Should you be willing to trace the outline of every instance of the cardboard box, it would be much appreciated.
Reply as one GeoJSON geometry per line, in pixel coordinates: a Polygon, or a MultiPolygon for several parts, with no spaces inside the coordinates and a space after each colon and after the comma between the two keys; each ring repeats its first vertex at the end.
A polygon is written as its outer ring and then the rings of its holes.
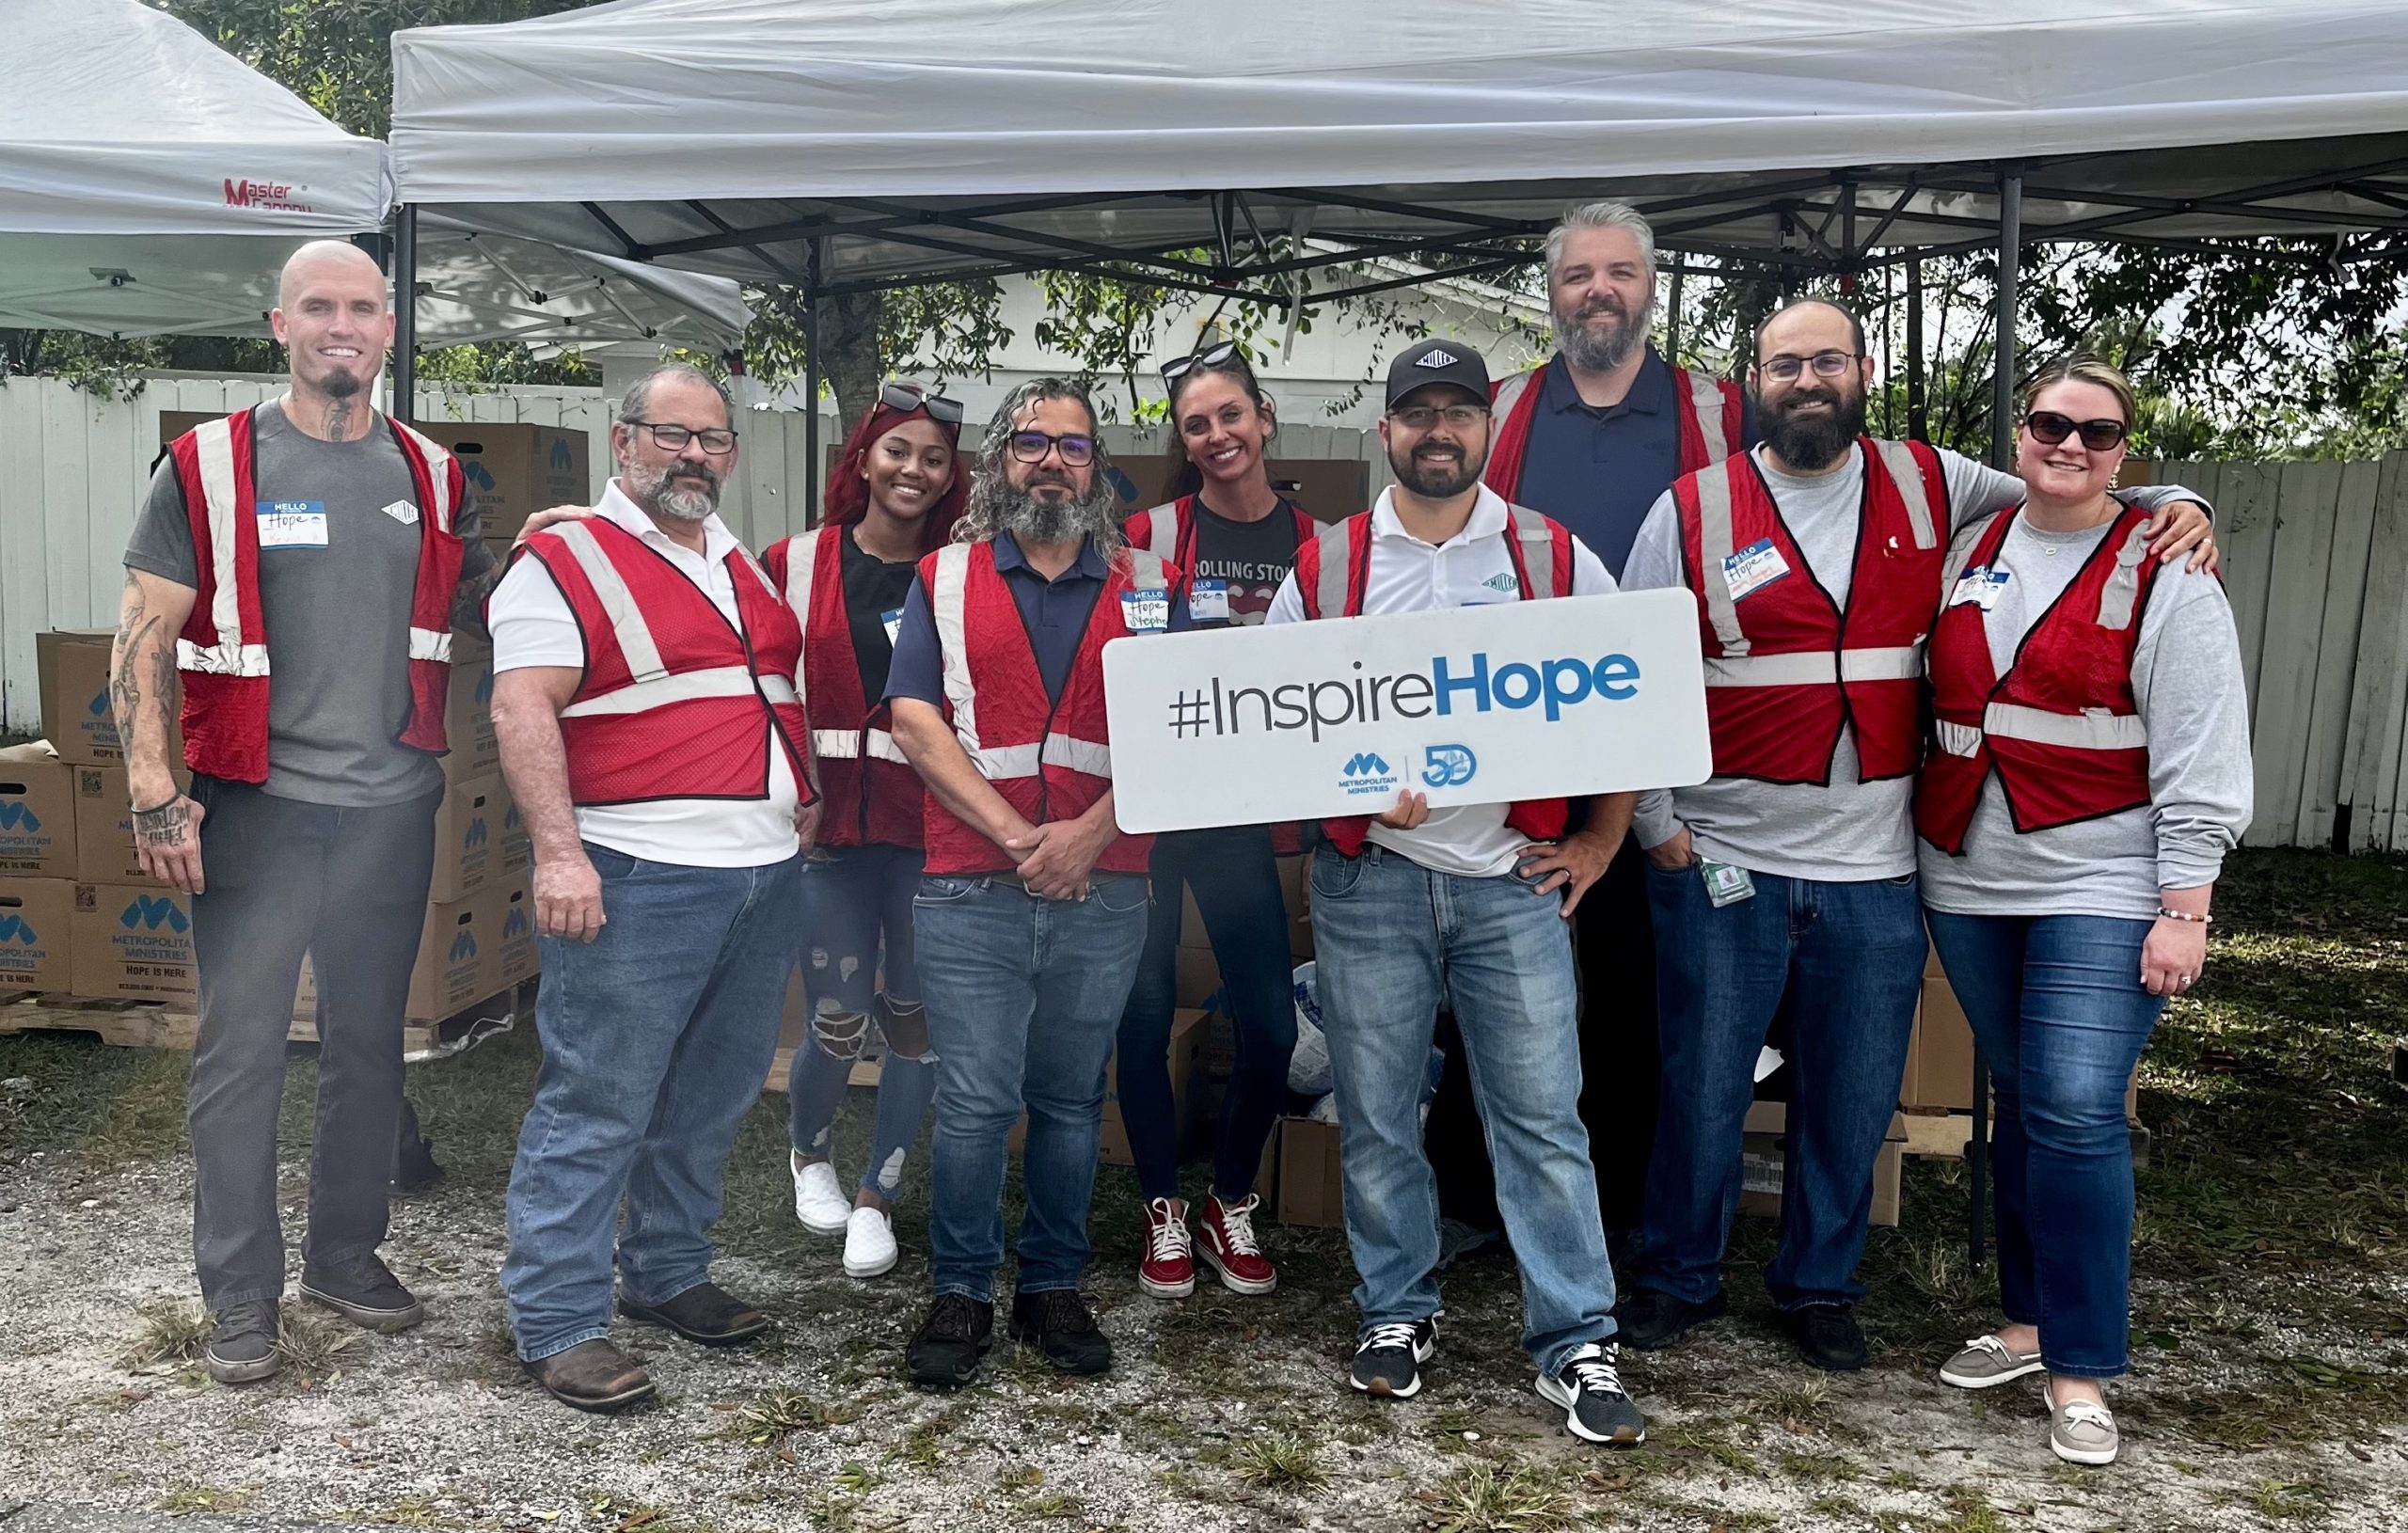
{"type": "Polygon", "coordinates": [[[197,1001],[198,989],[189,899],[157,883],[77,883],[72,885],[71,963],[74,993],[82,996],[189,1004],[197,1001]]]}
{"type": "Polygon", "coordinates": [[[1920,1010],[1909,1044],[1907,1069],[1901,1091],[1901,1104],[1911,1109],[1966,1111],[1972,1109],[1974,1043],[1969,1023],[1945,978],[1927,978],[1923,982],[1920,1010]]]}
{"type": "MultiPolygon", "coordinates": [[[[1777,1219],[1781,1211],[1786,1104],[1768,1100],[1752,1103],[1745,1121],[1743,1136],[1743,1177],[1739,1211],[1745,1214],[1777,1219]]],[[[1873,1196],[1870,1224],[1893,1227],[1898,1223],[1901,1200],[1902,1161],[1906,1140],[1906,1126],[1901,1116],[1894,1114],[1873,1169],[1873,1196]]]]}
{"type": "Polygon", "coordinates": [[[499,771],[499,755],[490,710],[493,677],[491,649],[487,643],[466,635],[453,634],[445,727],[448,751],[442,761],[447,782],[460,782],[499,771]]]}
{"type": "Polygon", "coordinates": [[[1339,1126],[1303,1117],[1282,1117],[1277,1130],[1278,1170],[1275,1209],[1281,1224],[1315,1227],[1343,1228],[1342,1182],[1339,1126]]]}
{"type": "MultiPolygon", "coordinates": [[[[1273,483],[1320,522],[1337,522],[1364,510],[1371,504],[1368,465],[1356,459],[1274,459],[1267,466],[1273,483]]],[[[1176,464],[1171,456],[1161,454],[1114,454],[1113,463],[1119,476],[1116,482],[1124,514],[1148,509],[1162,502],[1161,491],[1176,464]]]]}
{"type": "Polygon", "coordinates": [[[524,875],[513,877],[504,874],[486,893],[487,913],[492,923],[494,962],[486,993],[509,988],[536,974],[538,966],[534,909],[529,880],[524,875]]]}
{"type": "Polygon", "coordinates": [[[448,785],[435,822],[435,866],[428,897],[431,903],[456,902],[483,889],[501,875],[507,798],[502,778],[498,772],[448,785]]]}
{"type": "Polygon", "coordinates": [[[230,412],[199,412],[161,410],[158,419],[159,425],[158,439],[159,447],[163,450],[186,433],[210,420],[219,419],[230,412]]]}
{"type": "MultiPolygon", "coordinates": [[[[85,883],[139,882],[148,880],[135,857],[131,815],[132,804],[125,767],[79,766],[70,768],[73,789],[75,862],[72,877],[85,883]]],[[[179,791],[190,792],[191,775],[178,766],[172,774],[179,791]]]]}
{"type": "Polygon", "coordinates": [[[59,760],[44,741],[0,750],[0,874],[29,877],[71,879],[76,877],[77,848],[73,768],[59,760]]]}
{"type": "Polygon", "coordinates": [[[72,991],[72,920],[75,886],[69,880],[11,877],[0,878],[0,990],[72,991]]]}
{"type": "Polygon", "coordinates": [[[114,630],[52,630],[36,635],[37,662],[44,733],[59,758],[71,764],[122,764],[124,755],[109,698],[109,671],[114,630]]]}
{"type": "Polygon", "coordinates": [[[471,504],[483,515],[479,532],[483,539],[505,542],[514,539],[531,514],[558,505],[590,505],[593,498],[589,468],[589,436],[585,432],[524,423],[420,421],[419,430],[448,448],[460,462],[469,487],[471,504]]]}
{"type": "Polygon", "coordinates": [[[422,927],[420,952],[412,972],[404,1016],[411,1020],[440,1021],[500,988],[491,981],[498,962],[499,934],[491,902],[480,895],[430,904],[422,927]]]}
{"type": "MultiPolygon", "coordinates": [[[[1195,1108],[1200,1098],[1201,1073],[1199,1067],[1208,1043],[1209,1017],[1201,1010],[1184,1009],[1174,1011],[1167,1059],[1177,1140],[1182,1145],[1196,1120],[1195,1108]]],[[[1117,1057],[1106,1065],[1106,1096],[1101,1112],[1099,1160],[1101,1164],[1134,1165],[1117,1096],[1117,1057]]],[[[1024,1113],[1012,1129],[1007,1146],[1014,1155],[1023,1150],[1028,1121],[1024,1113]]]]}

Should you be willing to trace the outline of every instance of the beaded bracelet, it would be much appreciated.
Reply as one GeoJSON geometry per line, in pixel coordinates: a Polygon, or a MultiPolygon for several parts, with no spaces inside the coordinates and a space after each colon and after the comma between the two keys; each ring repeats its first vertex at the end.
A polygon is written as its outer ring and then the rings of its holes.
{"type": "Polygon", "coordinates": [[[2157,912],[2159,918],[2205,925],[2212,923],[2211,916],[2205,914],[2194,914],[2176,910],[2161,905],[2157,912]]]}

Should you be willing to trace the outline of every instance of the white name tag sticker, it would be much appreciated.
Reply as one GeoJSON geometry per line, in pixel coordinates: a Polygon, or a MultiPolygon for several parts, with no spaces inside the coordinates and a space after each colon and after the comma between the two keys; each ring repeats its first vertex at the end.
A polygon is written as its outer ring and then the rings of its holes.
{"type": "Polygon", "coordinates": [[[891,648],[898,640],[902,608],[883,611],[879,617],[891,648]]]}
{"type": "Polygon", "coordinates": [[[383,513],[404,526],[415,526],[420,521],[420,511],[415,503],[404,499],[398,499],[381,508],[383,513]]]}
{"type": "Polygon", "coordinates": [[[327,519],[322,501],[265,501],[257,502],[257,527],[260,548],[325,547],[328,545],[327,519]]]}
{"type": "Polygon", "coordinates": [[[1191,620],[1197,623],[1219,623],[1228,621],[1229,611],[1227,581],[1218,579],[1196,579],[1189,587],[1189,610],[1191,620]]]}
{"type": "Polygon", "coordinates": [[[1723,559],[1723,569],[1727,586],[1735,601],[1790,574],[1790,567],[1768,537],[1735,552],[1723,559]]]}
{"type": "Polygon", "coordinates": [[[1159,632],[1166,630],[1170,610],[1168,590],[1163,586],[1128,589],[1121,593],[1124,625],[1133,632],[1159,632]]]}
{"type": "Polygon", "coordinates": [[[1965,573],[1957,581],[1951,593],[1948,605],[1953,607],[1970,604],[1978,606],[1986,613],[1993,608],[2010,578],[2010,572],[1984,567],[1978,567],[1965,573]]]}

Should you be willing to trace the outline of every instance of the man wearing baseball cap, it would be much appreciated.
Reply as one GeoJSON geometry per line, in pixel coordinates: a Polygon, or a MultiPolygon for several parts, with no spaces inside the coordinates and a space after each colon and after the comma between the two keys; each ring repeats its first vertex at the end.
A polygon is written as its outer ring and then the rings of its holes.
{"type": "MultiPolygon", "coordinates": [[[[1644,1420],[1617,1376],[1612,1278],[1578,1101],[1581,1079],[1569,917],[1624,838],[1636,796],[1594,799],[1581,830],[1565,833],[1571,807],[1563,798],[1430,809],[1423,794],[1406,791],[1381,815],[1330,820],[1310,866],[1312,921],[1341,1141],[1345,1216],[1361,1320],[1350,1383],[1358,1391],[1399,1399],[1416,1394],[1436,1345],[1438,1234],[1434,1179],[1421,1143],[1419,1113],[1437,1008],[1447,1002],[1457,1019],[1495,1162],[1497,1201],[1523,1273],[1525,1345],[1538,1366],[1537,1392],[1566,1412],[1566,1429],[1588,1441],[1632,1446],[1644,1439],[1644,1420]]],[[[1467,346],[1441,340],[1409,347],[1390,366],[1381,434],[1398,482],[1373,506],[1304,544],[1266,618],[1271,624],[1614,592],[1602,562],[1556,522],[1508,502],[1480,482],[1493,436],[1486,367],[1467,346]]]]}

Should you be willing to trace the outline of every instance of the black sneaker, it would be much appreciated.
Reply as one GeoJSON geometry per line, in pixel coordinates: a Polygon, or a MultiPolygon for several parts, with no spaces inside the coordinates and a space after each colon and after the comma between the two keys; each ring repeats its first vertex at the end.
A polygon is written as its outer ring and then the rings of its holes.
{"type": "Polygon", "coordinates": [[[1436,1329],[1434,1318],[1416,1321],[1385,1323],[1373,1327],[1359,1340],[1351,1371],[1351,1384],[1355,1390],[1376,1396],[1405,1399],[1417,1394],[1421,1386],[1418,1366],[1434,1358],[1436,1349],[1436,1329]]]}
{"type": "Polygon", "coordinates": [[[1864,1335],[1851,1306],[1839,1304],[1810,1304],[1780,1314],[1782,1328],[1792,1339],[1800,1356],[1810,1365],[1830,1371],[1858,1371],[1867,1365],[1867,1349],[1864,1335]]]}
{"type": "Polygon", "coordinates": [[[1727,1315],[1727,1298],[1719,1290],[1705,1302],[1694,1304],[1656,1289],[1638,1287],[1624,1299],[1614,1311],[1619,1343],[1640,1351],[1656,1351],[1670,1346],[1694,1326],[1727,1315]]]}
{"type": "Polygon", "coordinates": [[[927,1387],[957,1388],[969,1383],[975,1375],[981,1359],[992,1344],[993,1304],[958,1294],[939,1295],[907,1346],[907,1368],[913,1383],[927,1387]]]}
{"type": "Polygon", "coordinates": [[[254,1382],[270,1377],[281,1369],[284,1361],[275,1347],[279,1330],[277,1305],[271,1300],[234,1305],[216,1316],[214,1324],[203,1350],[203,1360],[210,1376],[219,1383],[230,1384],[254,1382]]]}
{"type": "Polygon", "coordinates": [[[306,1265],[297,1289],[302,1295],[334,1310],[363,1328],[389,1332],[416,1326],[424,1317],[423,1307],[372,1251],[341,1264],[306,1265]]]}
{"type": "Polygon", "coordinates": [[[1535,1386],[1539,1396],[1566,1410],[1565,1429],[1584,1440],[1621,1447],[1637,1446],[1645,1441],[1645,1417],[1624,1391],[1616,1368],[1617,1350],[1612,1344],[1590,1344],[1579,1348],[1554,1375],[1539,1375],[1535,1386]]]}
{"type": "Polygon", "coordinates": [[[1035,1347],[1056,1370],[1068,1374],[1093,1374],[1106,1371],[1113,1364],[1112,1344],[1097,1326],[1090,1309],[1074,1289],[1050,1289],[1036,1293],[1016,1293],[1008,1324],[1008,1334],[1016,1340],[1035,1347]]]}

